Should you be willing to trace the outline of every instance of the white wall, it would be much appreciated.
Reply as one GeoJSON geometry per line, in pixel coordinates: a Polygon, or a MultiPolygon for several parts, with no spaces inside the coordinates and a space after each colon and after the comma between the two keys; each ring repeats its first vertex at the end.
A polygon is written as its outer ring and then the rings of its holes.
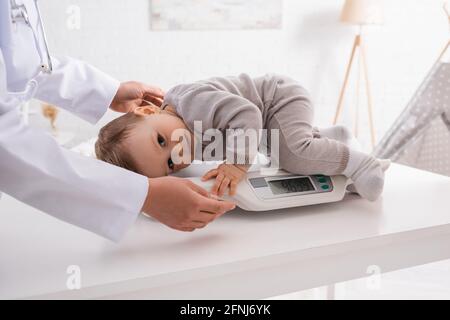
{"type": "MultiPolygon", "coordinates": [[[[40,0],[52,53],[56,55],[70,55],[87,61],[122,80],[137,80],[159,85],[166,89],[179,82],[195,80],[211,76],[234,74],[245,72],[255,75],[271,72],[284,73],[297,79],[311,91],[317,106],[317,125],[329,125],[332,120],[352,43],[355,29],[337,22],[343,0],[284,0],[284,21],[282,30],[244,31],[176,31],[154,32],[149,29],[149,0],[40,0]],[[81,29],[72,31],[67,26],[68,10],[72,4],[81,9],[81,29]]],[[[442,9],[443,0],[386,0],[386,24],[382,27],[374,27],[367,31],[367,49],[374,100],[377,131],[380,137],[404,107],[408,100],[435,60],[448,38],[448,23],[442,9]]],[[[349,125],[351,113],[347,111],[343,120],[349,125]]],[[[367,131],[363,124],[363,141],[367,141],[367,131]]],[[[346,108],[350,111],[351,99],[346,99],[346,108]]],[[[64,121],[75,122],[73,118],[64,121]]]]}

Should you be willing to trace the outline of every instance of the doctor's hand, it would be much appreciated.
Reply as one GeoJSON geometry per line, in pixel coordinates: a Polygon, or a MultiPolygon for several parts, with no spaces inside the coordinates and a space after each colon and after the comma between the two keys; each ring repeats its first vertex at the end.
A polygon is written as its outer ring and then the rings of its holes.
{"type": "Polygon", "coordinates": [[[149,192],[142,211],[148,214],[157,220],[171,228],[182,231],[193,231],[196,229],[202,228],[222,215],[226,212],[235,208],[235,204],[210,198],[209,193],[189,180],[175,177],[162,177],[158,178],[149,179],[149,192]]]}
{"type": "Polygon", "coordinates": [[[164,92],[160,88],[143,84],[138,82],[131,81],[127,82],[121,83],[117,92],[111,103],[110,108],[117,112],[125,113],[129,112],[133,110],[137,107],[144,105],[148,105],[147,101],[152,103],[159,107],[161,106],[164,96],[164,92]]]}

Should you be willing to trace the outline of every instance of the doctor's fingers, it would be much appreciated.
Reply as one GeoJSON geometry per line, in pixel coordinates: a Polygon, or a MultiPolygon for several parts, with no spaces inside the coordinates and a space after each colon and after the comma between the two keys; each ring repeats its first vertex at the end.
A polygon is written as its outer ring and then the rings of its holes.
{"type": "Polygon", "coordinates": [[[236,206],[234,203],[227,201],[216,200],[211,198],[203,198],[200,204],[200,212],[203,212],[215,215],[219,215],[219,216],[229,211],[234,209],[236,206]]]}
{"type": "Polygon", "coordinates": [[[208,225],[208,222],[197,221],[193,221],[190,225],[190,226],[195,228],[196,229],[201,229],[208,225]]]}
{"type": "Polygon", "coordinates": [[[161,106],[163,102],[162,98],[157,97],[153,96],[145,96],[140,105],[141,106],[147,106],[152,104],[158,107],[162,107],[161,106]]]}
{"type": "Polygon", "coordinates": [[[191,232],[196,230],[197,229],[201,229],[205,227],[208,223],[209,222],[197,221],[191,221],[191,222],[178,226],[172,228],[174,229],[185,232],[191,232]]]}
{"type": "Polygon", "coordinates": [[[199,213],[198,213],[194,219],[193,221],[195,222],[199,222],[203,223],[208,224],[212,222],[216,219],[222,215],[222,214],[219,213],[215,214],[208,212],[203,211],[199,213]]]}
{"type": "Polygon", "coordinates": [[[191,227],[173,227],[171,228],[178,231],[187,232],[191,232],[195,231],[195,228],[191,227]]]}
{"type": "Polygon", "coordinates": [[[154,86],[147,85],[143,84],[142,88],[144,97],[153,97],[164,98],[165,93],[161,88],[154,86]]]}
{"type": "Polygon", "coordinates": [[[191,189],[200,195],[204,197],[209,197],[209,192],[203,188],[199,186],[193,182],[189,180],[185,180],[188,185],[190,188],[191,189]]]}

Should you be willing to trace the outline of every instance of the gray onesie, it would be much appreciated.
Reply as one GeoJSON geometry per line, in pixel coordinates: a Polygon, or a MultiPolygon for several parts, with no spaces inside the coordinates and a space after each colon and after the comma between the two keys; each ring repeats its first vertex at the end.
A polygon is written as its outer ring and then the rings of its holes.
{"type": "Polygon", "coordinates": [[[191,131],[194,131],[194,121],[202,121],[202,131],[214,128],[224,132],[227,129],[267,129],[270,137],[270,130],[279,129],[279,163],[280,167],[292,173],[309,175],[316,174],[334,175],[342,173],[348,162],[349,148],[343,143],[320,136],[320,132],[312,125],[314,112],[312,103],[307,91],[295,81],[285,76],[269,74],[262,77],[252,78],[245,74],[235,77],[217,77],[193,83],[178,85],[168,91],[163,102],[163,109],[168,105],[172,105],[191,131]]]}

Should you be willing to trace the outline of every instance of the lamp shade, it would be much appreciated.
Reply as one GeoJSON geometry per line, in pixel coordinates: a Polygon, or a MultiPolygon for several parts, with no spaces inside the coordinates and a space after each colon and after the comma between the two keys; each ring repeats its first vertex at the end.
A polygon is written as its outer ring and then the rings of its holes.
{"type": "Polygon", "coordinates": [[[358,25],[380,25],[384,23],[383,0],[346,0],[340,18],[341,22],[358,25]]]}

